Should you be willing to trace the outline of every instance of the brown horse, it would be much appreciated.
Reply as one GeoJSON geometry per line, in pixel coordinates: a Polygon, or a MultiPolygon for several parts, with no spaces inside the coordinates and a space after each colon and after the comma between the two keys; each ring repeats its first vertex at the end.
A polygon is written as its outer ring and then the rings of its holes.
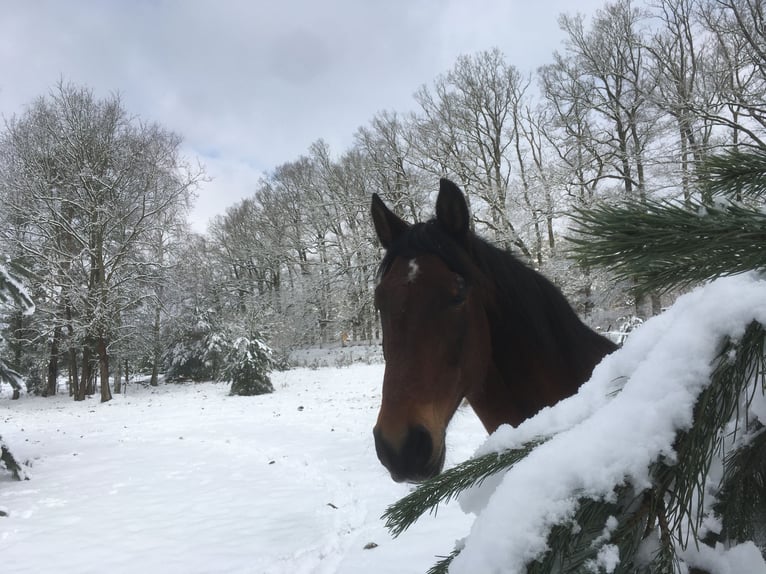
{"type": "Polygon", "coordinates": [[[379,269],[374,301],[381,317],[385,366],[381,407],[374,432],[377,455],[395,481],[421,481],[437,475],[444,465],[446,427],[463,399],[467,399],[489,433],[505,422],[515,426],[543,408],[575,393],[601,359],[617,346],[582,323],[559,290],[545,277],[523,264],[508,252],[492,246],[469,230],[469,211],[461,190],[449,180],[441,179],[434,220],[410,225],[391,212],[376,194],[372,199],[372,216],[377,235],[386,252],[379,269]]]}

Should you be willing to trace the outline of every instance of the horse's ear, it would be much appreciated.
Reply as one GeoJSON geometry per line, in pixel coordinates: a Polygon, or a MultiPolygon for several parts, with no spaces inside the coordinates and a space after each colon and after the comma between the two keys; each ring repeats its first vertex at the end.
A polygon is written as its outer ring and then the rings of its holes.
{"type": "Polygon", "coordinates": [[[373,192],[372,196],[371,213],[375,229],[382,246],[388,250],[397,238],[408,229],[409,225],[390,210],[386,206],[377,194],[373,192]]]}
{"type": "Polygon", "coordinates": [[[438,224],[451,235],[456,238],[461,238],[465,236],[469,230],[469,213],[466,200],[462,192],[456,184],[445,178],[440,179],[440,188],[436,203],[436,219],[438,224]]]}

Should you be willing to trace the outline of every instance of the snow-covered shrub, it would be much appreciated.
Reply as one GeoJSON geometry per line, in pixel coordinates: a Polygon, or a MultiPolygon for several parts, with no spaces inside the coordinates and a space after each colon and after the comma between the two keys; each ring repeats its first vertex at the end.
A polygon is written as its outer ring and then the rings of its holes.
{"type": "Polygon", "coordinates": [[[231,381],[231,394],[244,396],[264,394],[273,392],[273,387],[269,375],[274,366],[271,349],[257,338],[240,337],[233,342],[226,356],[225,366],[221,376],[222,380],[231,381]]]}
{"type": "Polygon", "coordinates": [[[165,355],[166,373],[166,379],[170,382],[179,382],[191,380],[196,382],[217,379],[220,374],[224,352],[221,335],[213,331],[212,327],[209,322],[200,319],[181,332],[174,343],[170,346],[165,355]]]}
{"type": "MultiPolygon", "coordinates": [[[[7,310],[14,308],[21,310],[23,314],[28,315],[34,312],[35,306],[30,295],[22,284],[20,277],[26,275],[26,271],[17,265],[6,262],[6,264],[0,264],[0,309],[7,310]]],[[[10,384],[13,390],[13,398],[18,399],[23,388],[22,375],[14,369],[0,356],[0,381],[10,384]]],[[[5,351],[5,340],[0,335],[0,352],[5,351]]]]}
{"type": "Polygon", "coordinates": [[[29,367],[26,379],[26,384],[28,392],[34,395],[42,395],[45,389],[46,385],[44,377],[44,366],[36,363],[29,367]]]}
{"type": "Polygon", "coordinates": [[[28,480],[28,477],[24,469],[16,460],[1,435],[0,437],[0,475],[4,472],[9,473],[14,480],[28,480]]]}

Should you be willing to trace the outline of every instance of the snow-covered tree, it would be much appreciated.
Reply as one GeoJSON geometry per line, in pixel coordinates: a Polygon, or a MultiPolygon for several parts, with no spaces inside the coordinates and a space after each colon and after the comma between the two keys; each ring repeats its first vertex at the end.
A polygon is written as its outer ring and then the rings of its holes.
{"type": "MultiPolygon", "coordinates": [[[[28,315],[34,312],[35,307],[31,297],[26,290],[17,274],[23,275],[24,271],[12,263],[0,264],[0,310],[16,309],[19,313],[28,315]],[[11,270],[16,269],[16,274],[11,270]]],[[[5,382],[11,385],[13,389],[13,399],[19,399],[22,381],[22,375],[9,365],[0,356],[0,383],[5,382]]],[[[5,341],[0,335],[0,349],[5,345],[5,341]]]]}
{"type": "Polygon", "coordinates": [[[255,337],[240,337],[231,343],[225,359],[225,367],[221,379],[231,381],[231,395],[247,396],[271,393],[274,389],[269,376],[273,364],[272,351],[264,342],[255,337]]]}
{"type": "Polygon", "coordinates": [[[27,478],[22,466],[18,463],[3,439],[0,435],[0,472],[4,469],[11,474],[11,477],[16,480],[22,480],[27,478]]]}
{"type": "MultiPolygon", "coordinates": [[[[17,275],[25,273],[18,266],[9,263],[0,265],[0,309],[11,307],[19,309],[22,313],[31,314],[35,309],[33,301],[17,275]],[[15,268],[16,274],[11,270],[15,268]]],[[[0,434],[0,469],[5,468],[15,480],[20,480],[25,477],[23,470],[12,454],[10,449],[0,434]]],[[[7,382],[13,389],[13,399],[19,399],[22,384],[22,377],[17,371],[13,369],[0,357],[0,383],[7,382]]],[[[2,337],[0,337],[0,348],[4,343],[2,337]]]]}
{"type": "Polygon", "coordinates": [[[61,82],[49,95],[33,102],[22,116],[9,119],[0,137],[0,201],[3,205],[0,242],[26,262],[37,278],[35,288],[42,295],[35,298],[41,310],[36,321],[36,339],[47,355],[47,390],[52,394],[56,389],[58,370],[64,344],[70,349],[67,358],[75,399],[82,399],[93,391],[96,370],[101,381],[101,401],[109,399],[110,344],[123,336],[121,317],[126,310],[142,305],[149,289],[161,279],[161,262],[153,261],[150,244],[167,223],[169,213],[182,213],[186,202],[201,174],[184,164],[179,154],[181,138],[156,124],[139,122],[128,114],[117,95],[100,100],[90,90],[61,82]]]}
{"type": "Polygon", "coordinates": [[[711,160],[705,165],[707,202],[690,206],[666,202],[599,206],[579,213],[575,253],[587,265],[604,265],[633,281],[636,289],[646,291],[693,285],[715,277],[740,275],[712,283],[683,297],[670,310],[633,332],[623,348],[604,360],[578,394],[515,428],[500,427],[475,458],[440,475],[391,507],[386,514],[390,530],[397,535],[425,512],[458,495],[464,508],[479,513],[471,535],[446,559],[435,566],[432,572],[585,572],[674,574],[694,567],[699,572],[719,572],[714,565],[729,560],[766,569],[761,553],[766,552],[766,396],[766,280],[755,271],[766,270],[766,215],[762,212],[766,188],[766,150],[731,152],[711,160]]]}

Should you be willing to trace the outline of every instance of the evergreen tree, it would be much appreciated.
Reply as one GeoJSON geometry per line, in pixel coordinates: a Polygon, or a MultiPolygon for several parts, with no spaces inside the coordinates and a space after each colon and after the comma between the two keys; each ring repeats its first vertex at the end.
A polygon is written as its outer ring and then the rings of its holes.
{"type": "Polygon", "coordinates": [[[11,477],[16,480],[28,480],[27,476],[20,464],[16,460],[1,435],[0,438],[0,470],[4,469],[11,474],[11,477]]]}
{"type": "MultiPolygon", "coordinates": [[[[718,354],[713,359],[710,379],[697,396],[691,427],[677,432],[673,446],[675,458],[657,457],[648,468],[649,485],[633,485],[628,480],[614,485],[610,496],[595,499],[584,493],[577,498],[574,515],[549,529],[545,554],[525,561],[527,573],[569,572],[666,573],[685,571],[682,554],[689,547],[754,541],[763,555],[766,545],[766,423],[749,409],[766,384],[766,326],[754,320],[742,336],[721,341],[718,354]],[[607,540],[620,559],[609,564],[598,561],[607,540]],[[650,536],[656,537],[648,557],[638,553],[650,536]],[[719,524],[719,528],[708,528],[711,518],[719,524]],[[706,496],[714,498],[714,504],[704,503],[706,496]]],[[[575,214],[574,256],[586,266],[603,266],[632,284],[637,294],[691,286],[713,278],[766,268],[766,215],[762,206],[766,187],[766,150],[732,151],[709,160],[704,167],[699,199],[679,203],[649,200],[640,204],[599,205],[575,214]]],[[[384,516],[391,533],[397,536],[426,512],[495,476],[512,468],[550,437],[543,437],[513,450],[481,456],[450,469],[390,507],[384,516]]],[[[429,572],[445,572],[461,551],[460,546],[429,572]]],[[[507,508],[509,522],[514,520],[514,508],[507,508]]]]}
{"type": "MultiPolygon", "coordinates": [[[[0,309],[12,308],[26,314],[31,314],[35,308],[33,301],[20,282],[19,277],[27,273],[17,265],[9,262],[6,266],[0,264],[0,309]]],[[[22,379],[21,375],[0,357],[0,383],[5,382],[11,385],[13,389],[13,399],[18,399],[20,394],[22,379]]],[[[0,336],[0,349],[5,348],[5,340],[0,336]]]]}
{"type": "Polygon", "coordinates": [[[240,337],[233,342],[227,356],[226,364],[221,379],[232,381],[230,395],[250,396],[270,393],[274,390],[268,373],[273,367],[272,350],[258,338],[252,338],[240,337]]]}
{"type": "MultiPolygon", "coordinates": [[[[24,274],[23,270],[17,266],[9,263],[7,267],[0,264],[0,307],[13,307],[21,310],[25,313],[30,313],[34,311],[34,303],[15,274],[24,274]]],[[[5,468],[15,480],[20,480],[26,477],[22,468],[16,460],[1,436],[0,437],[0,468],[5,468]]],[[[0,382],[8,382],[13,389],[13,399],[19,399],[22,381],[21,375],[0,358],[0,382]]],[[[5,344],[0,336],[0,347],[5,344]]]]}

